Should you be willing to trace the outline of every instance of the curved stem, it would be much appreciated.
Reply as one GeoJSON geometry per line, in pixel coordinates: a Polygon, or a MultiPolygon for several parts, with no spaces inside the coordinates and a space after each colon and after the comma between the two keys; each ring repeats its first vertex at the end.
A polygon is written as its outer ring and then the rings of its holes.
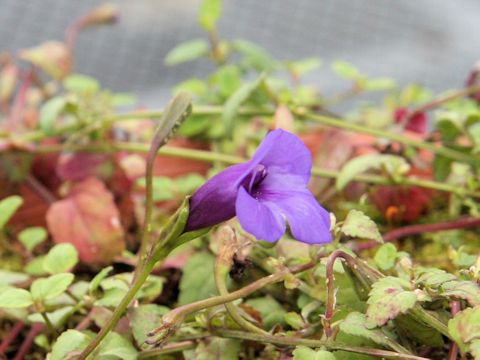
{"type": "MultiPolygon", "coordinates": [[[[215,263],[214,276],[215,283],[220,296],[227,296],[229,293],[225,281],[228,274],[230,272],[233,261],[233,257],[236,251],[234,239],[230,238],[231,239],[225,239],[221,246],[215,263]]],[[[261,328],[256,326],[242,317],[237,308],[233,303],[229,302],[224,304],[227,311],[234,321],[243,329],[252,333],[265,334],[269,333],[261,328]]]]}
{"type": "Polygon", "coordinates": [[[106,336],[116,325],[127,308],[148,277],[153,267],[153,264],[147,264],[144,266],[138,268],[142,270],[140,270],[138,276],[135,277],[135,281],[131,284],[130,288],[120,303],[115,309],[109,320],[108,320],[106,324],[96,336],[88,345],[82,352],[77,359],[80,360],[84,360],[90,355],[106,336]]]}

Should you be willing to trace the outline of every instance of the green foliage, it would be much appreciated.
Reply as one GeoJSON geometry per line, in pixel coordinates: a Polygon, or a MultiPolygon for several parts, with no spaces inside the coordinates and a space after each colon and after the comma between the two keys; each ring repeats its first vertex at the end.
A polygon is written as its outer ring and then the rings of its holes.
{"type": "Polygon", "coordinates": [[[33,303],[31,294],[27,291],[23,289],[14,288],[10,288],[2,288],[0,295],[0,308],[21,308],[30,306],[33,303]]]}
{"type": "Polygon", "coordinates": [[[17,196],[13,195],[3,199],[0,202],[0,230],[3,228],[13,215],[23,203],[23,199],[19,196],[17,196]]]}
{"type": "Polygon", "coordinates": [[[35,280],[31,285],[30,290],[32,297],[35,301],[43,302],[57,297],[66,291],[69,286],[74,281],[74,275],[70,273],[59,273],[61,274],[52,275],[47,278],[43,278],[35,280]]]}
{"type": "Polygon", "coordinates": [[[480,307],[468,308],[456,314],[453,319],[450,320],[448,324],[449,332],[456,342],[464,352],[467,351],[471,352],[475,359],[480,359],[480,307]]]}
{"type": "Polygon", "coordinates": [[[48,235],[46,230],[42,227],[31,227],[23,230],[18,234],[18,238],[20,242],[24,245],[27,250],[31,251],[39,244],[45,241],[48,235]]]}
{"type": "Polygon", "coordinates": [[[181,44],[177,46],[168,53],[165,58],[165,64],[170,66],[178,64],[195,60],[199,58],[207,55],[209,49],[208,44],[205,40],[201,39],[193,40],[181,44]]]}
{"type": "Polygon", "coordinates": [[[180,293],[178,301],[180,306],[182,305],[213,296],[217,293],[213,276],[215,258],[207,252],[200,252],[189,258],[183,269],[183,275],[180,284],[180,293]]]}
{"type": "Polygon", "coordinates": [[[56,245],[49,251],[45,258],[43,262],[43,266],[46,271],[51,274],[57,274],[65,272],[70,270],[77,264],[78,260],[78,254],[76,248],[72,244],[66,243],[56,245]]]}
{"type": "Polygon", "coordinates": [[[353,237],[364,239],[370,239],[382,243],[383,239],[380,233],[376,224],[370,218],[360,211],[356,210],[351,210],[348,214],[343,224],[340,229],[342,233],[348,236],[353,237]]]}
{"type": "Polygon", "coordinates": [[[384,271],[391,269],[395,265],[395,261],[397,257],[397,251],[395,245],[388,243],[381,246],[377,251],[375,255],[374,260],[380,269],[384,271]]]}
{"type": "Polygon", "coordinates": [[[297,346],[293,352],[293,359],[296,360],[335,360],[336,358],[333,353],[323,350],[314,350],[310,348],[303,346],[297,346]]]}
{"type": "Polygon", "coordinates": [[[367,312],[366,313],[366,326],[370,329],[376,327],[385,325],[389,320],[393,319],[399,315],[404,313],[413,308],[418,301],[416,293],[412,291],[411,286],[409,282],[399,278],[389,276],[379,280],[372,285],[372,289],[369,295],[367,312]]]}
{"type": "Polygon", "coordinates": [[[199,14],[199,23],[203,28],[203,29],[207,31],[211,31],[215,29],[216,23],[221,15],[222,7],[222,0],[203,0],[200,7],[199,14]]]}

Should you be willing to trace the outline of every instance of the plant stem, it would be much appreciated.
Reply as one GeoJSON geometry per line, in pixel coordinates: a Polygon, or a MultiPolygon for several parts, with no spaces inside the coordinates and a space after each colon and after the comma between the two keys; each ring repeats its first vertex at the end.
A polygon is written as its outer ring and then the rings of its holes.
{"type": "MultiPolygon", "coordinates": [[[[445,183],[436,182],[431,180],[421,179],[413,177],[407,177],[403,179],[401,184],[397,184],[390,179],[379,175],[370,175],[358,175],[354,177],[354,181],[382,185],[401,185],[416,186],[444,192],[454,193],[460,196],[468,196],[480,198],[480,193],[445,183]]],[[[220,162],[226,164],[235,164],[247,161],[245,158],[208,151],[168,146],[165,146],[158,151],[160,155],[172,157],[189,159],[208,162],[220,162]]],[[[118,142],[103,144],[97,143],[82,145],[74,145],[68,148],[70,151],[87,152],[99,152],[106,153],[118,151],[125,151],[141,153],[146,153],[150,150],[148,144],[140,143],[118,142]]],[[[313,167],[312,170],[312,176],[336,179],[340,173],[335,170],[313,167]]],[[[43,145],[35,148],[34,151],[40,153],[60,152],[65,150],[62,145],[43,145]]],[[[24,148],[22,151],[31,151],[24,148]]]]}
{"type": "Polygon", "coordinates": [[[2,357],[9,347],[10,345],[17,337],[24,328],[25,327],[25,323],[21,321],[19,321],[9,331],[2,340],[0,344],[0,358],[2,357]]]}
{"type": "Polygon", "coordinates": [[[438,319],[425,310],[419,305],[418,305],[408,311],[408,313],[412,315],[417,319],[422,322],[433,328],[451,340],[454,341],[451,336],[446,325],[438,319]]]}
{"type": "Polygon", "coordinates": [[[192,341],[184,341],[180,342],[168,344],[160,348],[148,350],[145,350],[139,353],[138,359],[145,359],[169,354],[186,350],[193,349],[196,347],[196,342],[192,341]]]}
{"type": "Polygon", "coordinates": [[[367,348],[344,345],[339,343],[334,343],[323,340],[319,340],[273,335],[260,335],[247,332],[225,329],[217,329],[216,332],[220,337],[232,338],[279,345],[288,346],[297,346],[301,345],[313,348],[326,348],[330,350],[340,350],[350,352],[370,355],[392,359],[428,360],[429,359],[418,356],[371,348],[367,348]]]}
{"type": "Polygon", "coordinates": [[[342,129],[349,131],[371,135],[377,137],[384,138],[420,149],[424,149],[438,155],[441,155],[450,159],[468,163],[474,162],[475,158],[471,155],[460,152],[449,148],[437,146],[434,144],[410,138],[400,134],[389,132],[382,129],[368,127],[363,125],[352,123],[341,119],[313,113],[305,110],[300,109],[292,111],[295,115],[306,120],[309,120],[329,126],[342,129]]]}
{"type": "MultiPolygon", "coordinates": [[[[385,234],[383,238],[385,242],[391,242],[401,238],[413,235],[420,234],[457,229],[465,229],[480,226],[480,218],[476,217],[467,217],[451,221],[431,224],[419,224],[407,226],[395,229],[385,234]]],[[[380,243],[373,241],[367,241],[367,242],[356,244],[353,247],[355,251],[363,251],[380,245],[380,243]]]]}
{"type": "Polygon", "coordinates": [[[113,313],[110,318],[105,325],[96,336],[88,345],[79,356],[77,359],[80,360],[85,360],[95,349],[110,331],[114,328],[129,305],[141,287],[148,277],[153,267],[153,264],[146,264],[137,268],[141,270],[138,271],[138,276],[135,277],[135,281],[131,284],[130,288],[120,303],[115,309],[113,313]]]}
{"type": "Polygon", "coordinates": [[[40,314],[44,320],[47,327],[50,333],[55,337],[59,336],[58,335],[58,333],[54,326],[48,317],[48,316],[43,310],[40,314]]]}
{"type": "MultiPolygon", "coordinates": [[[[217,289],[221,296],[225,296],[229,294],[225,281],[231,269],[233,262],[233,257],[237,251],[235,233],[229,228],[223,228],[228,229],[229,237],[223,240],[216,259],[214,271],[214,278],[217,289]]],[[[227,311],[234,321],[243,329],[252,333],[265,334],[269,333],[261,328],[256,326],[242,317],[237,308],[233,303],[229,302],[224,304],[227,311]]]]}

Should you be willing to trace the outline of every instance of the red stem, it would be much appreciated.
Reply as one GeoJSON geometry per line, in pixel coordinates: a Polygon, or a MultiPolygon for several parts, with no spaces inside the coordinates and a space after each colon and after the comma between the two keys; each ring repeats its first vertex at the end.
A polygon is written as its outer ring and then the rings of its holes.
{"type": "MultiPolygon", "coordinates": [[[[456,360],[458,355],[459,350],[458,346],[455,342],[451,342],[450,350],[448,356],[448,360],[456,360]]],[[[454,316],[461,310],[461,306],[460,301],[452,301],[450,304],[451,312],[452,316],[454,316]]]]}
{"type": "MultiPolygon", "coordinates": [[[[476,217],[465,217],[453,221],[430,224],[422,224],[406,226],[404,227],[395,229],[385,234],[383,238],[385,242],[391,242],[404,237],[418,234],[458,229],[463,229],[480,226],[480,218],[476,217]]],[[[375,241],[369,241],[360,244],[356,244],[354,248],[358,251],[366,250],[381,245],[375,241]]]]}
{"type": "Polygon", "coordinates": [[[29,352],[34,342],[35,337],[40,334],[43,330],[44,329],[44,325],[40,323],[36,323],[34,324],[33,324],[30,330],[19,349],[15,356],[16,357],[12,360],[23,360],[25,357],[29,352]]]}
{"type": "Polygon", "coordinates": [[[0,344],[0,356],[4,355],[8,348],[12,342],[19,334],[23,329],[25,326],[24,322],[19,321],[21,322],[17,322],[9,332],[4,338],[0,344]]]}

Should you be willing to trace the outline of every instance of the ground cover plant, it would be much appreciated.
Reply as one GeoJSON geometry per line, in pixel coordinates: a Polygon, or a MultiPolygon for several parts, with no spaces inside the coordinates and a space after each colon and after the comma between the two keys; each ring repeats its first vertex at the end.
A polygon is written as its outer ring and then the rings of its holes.
{"type": "Polygon", "coordinates": [[[319,59],[278,60],[250,41],[222,38],[216,27],[223,4],[218,0],[203,0],[197,18],[206,35],[174,47],[164,61],[171,66],[207,57],[215,65],[212,73],[180,83],[172,91],[172,100],[162,109],[143,109],[132,94],[110,92],[94,78],[74,72],[74,43],[83,30],[115,22],[118,14],[112,5],[102,5],[71,24],[64,38],[0,56],[0,355],[9,359],[420,359],[480,359],[479,214],[480,85],[477,81],[478,69],[466,70],[466,85],[436,95],[416,83],[400,88],[392,78],[372,78],[344,60],[322,66],[319,59]],[[303,76],[311,71],[334,71],[347,90],[338,94],[323,94],[321,84],[307,85],[303,76]],[[364,95],[374,94],[377,101],[366,101],[364,95]]]}

